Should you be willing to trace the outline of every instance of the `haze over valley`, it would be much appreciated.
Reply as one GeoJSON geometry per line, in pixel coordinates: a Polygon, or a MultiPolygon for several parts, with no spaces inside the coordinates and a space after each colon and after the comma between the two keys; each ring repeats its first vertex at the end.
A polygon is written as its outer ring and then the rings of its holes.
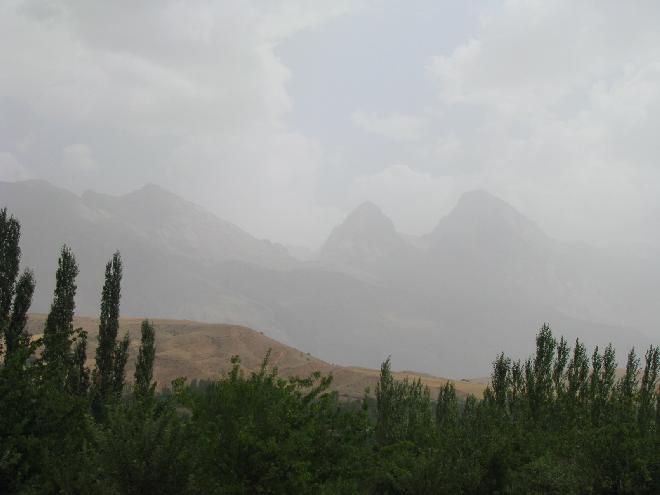
{"type": "Polygon", "coordinates": [[[129,317],[153,317],[245,325],[331,363],[375,368],[390,354],[396,367],[458,378],[487,375],[491,359],[501,351],[521,358],[530,352],[535,332],[546,321],[571,341],[578,337],[590,345],[615,344],[619,349],[644,348],[657,337],[657,301],[660,296],[660,264],[640,247],[612,250],[562,242],[548,237],[538,225],[501,199],[483,190],[466,192],[430,233],[415,237],[398,233],[394,224],[373,202],[357,205],[309,260],[299,261],[281,245],[257,237],[158,186],[149,185],[120,197],[87,192],[80,196],[42,181],[0,182],[0,199],[22,223],[23,265],[34,268],[37,284],[32,311],[47,313],[52,296],[57,251],[63,243],[71,246],[79,261],[77,314],[92,316],[97,315],[104,260],[116,249],[121,250],[126,268],[121,313],[129,317]]]}

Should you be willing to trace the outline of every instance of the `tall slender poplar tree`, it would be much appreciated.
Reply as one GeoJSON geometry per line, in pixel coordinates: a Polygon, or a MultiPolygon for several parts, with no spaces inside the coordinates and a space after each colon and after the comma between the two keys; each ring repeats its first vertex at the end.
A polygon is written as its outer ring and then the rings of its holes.
{"type": "Polygon", "coordinates": [[[11,216],[8,216],[7,209],[3,208],[0,212],[0,325],[7,325],[15,289],[16,278],[19,270],[20,256],[20,249],[19,245],[20,235],[20,225],[18,221],[11,216]]]}
{"type": "Polygon", "coordinates": [[[155,358],[155,334],[153,324],[148,320],[143,320],[141,328],[141,342],[137,359],[135,373],[135,394],[139,397],[147,397],[152,393],[155,385],[152,385],[153,371],[153,366],[155,358]]]}
{"type": "Polygon", "coordinates": [[[35,286],[33,274],[30,270],[25,270],[16,282],[19,270],[21,250],[19,245],[20,237],[20,222],[8,215],[6,208],[0,210],[0,351],[2,351],[4,336],[5,356],[6,363],[21,347],[29,345],[29,339],[25,331],[27,319],[27,312],[30,307],[35,286]]]}
{"type": "Polygon", "coordinates": [[[26,331],[27,317],[27,313],[30,308],[35,287],[35,283],[33,273],[29,270],[25,270],[17,282],[15,292],[11,316],[5,330],[6,355],[6,359],[8,359],[22,348],[26,348],[29,344],[29,336],[26,331]]]}
{"type": "Polygon", "coordinates": [[[45,362],[53,371],[53,376],[58,376],[63,383],[66,379],[72,362],[71,344],[74,333],[73,326],[73,319],[75,307],[75,296],[77,288],[75,281],[78,274],[78,267],[74,256],[70,248],[65,245],[61,251],[56,274],[56,284],[53,302],[45,324],[44,333],[44,348],[42,357],[45,362]]]}
{"type": "MultiPolygon", "coordinates": [[[[103,405],[110,399],[115,387],[117,364],[125,363],[125,357],[122,353],[122,344],[117,345],[117,336],[119,328],[119,320],[122,271],[122,260],[119,252],[115,252],[111,260],[106,264],[105,273],[105,280],[102,292],[101,309],[98,338],[98,345],[96,351],[96,367],[93,374],[93,404],[94,410],[98,418],[102,413],[103,405]]],[[[127,344],[123,353],[127,352],[127,344]]]]}

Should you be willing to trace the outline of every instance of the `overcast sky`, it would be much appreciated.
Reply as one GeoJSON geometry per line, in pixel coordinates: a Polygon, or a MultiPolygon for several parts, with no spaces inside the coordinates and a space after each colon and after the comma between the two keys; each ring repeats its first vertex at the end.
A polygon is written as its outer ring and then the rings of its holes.
{"type": "Polygon", "coordinates": [[[625,240],[657,243],[660,238],[660,11],[659,1],[389,1],[112,0],[1,0],[0,9],[0,180],[42,178],[74,191],[127,192],[150,182],[160,184],[260,236],[287,243],[317,246],[349,210],[366,199],[378,203],[404,233],[428,232],[466,189],[485,188],[512,203],[557,238],[599,244],[625,240]]]}

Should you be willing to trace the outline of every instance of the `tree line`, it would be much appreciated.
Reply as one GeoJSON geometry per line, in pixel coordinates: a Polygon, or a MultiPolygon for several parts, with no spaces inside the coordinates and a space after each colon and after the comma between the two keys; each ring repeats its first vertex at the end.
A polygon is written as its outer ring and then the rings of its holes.
{"type": "Polygon", "coordinates": [[[651,346],[640,360],[633,349],[626,357],[625,372],[618,374],[615,350],[611,345],[591,352],[578,339],[571,348],[563,338],[556,338],[547,324],[537,333],[535,355],[524,361],[515,361],[501,353],[493,363],[491,379],[482,397],[460,395],[450,381],[433,397],[420,380],[395,380],[389,359],[383,363],[373,396],[366,391],[364,400],[348,404],[330,390],[332,377],[314,373],[308,377],[283,379],[269,363],[268,355],[258,371],[247,374],[234,356],[230,372],[216,380],[190,383],[178,378],[167,389],[157,390],[153,377],[156,344],[153,324],[144,320],[133,380],[125,378],[130,336],[119,336],[122,260],[116,252],[106,265],[101,299],[98,337],[92,370],[87,367],[87,334],[73,325],[78,268],[72,250],[63,246],[59,256],[53,301],[40,338],[27,334],[26,325],[36,280],[30,270],[20,271],[20,224],[3,209],[0,215],[0,493],[49,494],[523,494],[660,494],[660,347],[651,346]]]}

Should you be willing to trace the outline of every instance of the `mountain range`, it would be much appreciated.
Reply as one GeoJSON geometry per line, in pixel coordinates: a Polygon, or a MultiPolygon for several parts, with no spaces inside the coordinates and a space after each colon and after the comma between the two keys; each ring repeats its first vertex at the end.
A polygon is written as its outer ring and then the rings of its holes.
{"type": "Polygon", "coordinates": [[[153,184],[120,197],[87,192],[79,196],[42,181],[0,182],[0,207],[7,206],[22,224],[23,265],[33,268],[37,281],[33,311],[47,312],[53,288],[58,251],[64,242],[72,247],[80,264],[77,312],[89,316],[98,314],[105,261],[119,248],[125,263],[122,310],[124,316],[185,319],[250,326],[275,339],[311,353],[328,362],[375,367],[390,354],[395,366],[446,376],[475,376],[487,373],[490,363],[501,350],[518,358],[532,350],[534,333],[546,321],[570,340],[579,336],[591,345],[613,342],[618,348],[620,361],[631,345],[642,347],[658,340],[660,264],[654,255],[637,247],[606,249],[560,242],[546,235],[541,228],[506,202],[484,191],[467,192],[428,235],[413,237],[400,234],[391,220],[373,203],[362,204],[333,230],[319,252],[304,262],[290,255],[284,246],[253,237],[240,228],[153,184]]]}

